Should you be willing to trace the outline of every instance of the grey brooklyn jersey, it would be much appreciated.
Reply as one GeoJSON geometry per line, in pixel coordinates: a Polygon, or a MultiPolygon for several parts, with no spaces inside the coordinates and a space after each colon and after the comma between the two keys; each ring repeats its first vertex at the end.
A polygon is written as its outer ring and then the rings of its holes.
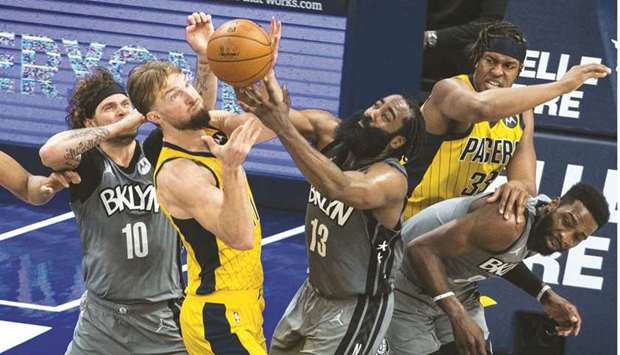
{"type": "MultiPolygon", "coordinates": [[[[535,253],[527,249],[527,242],[536,214],[535,208],[538,203],[550,201],[547,196],[539,195],[538,197],[528,199],[526,209],[526,224],[522,234],[508,249],[500,253],[492,253],[482,250],[476,250],[468,254],[454,257],[446,257],[442,258],[450,287],[455,291],[463,290],[475,282],[491,277],[501,277],[516,266],[525,258],[535,253]]],[[[412,240],[429,231],[467,214],[471,203],[482,197],[478,196],[459,197],[442,201],[427,208],[405,222],[402,231],[405,246],[412,240]]],[[[402,264],[402,270],[406,278],[417,285],[417,278],[407,257],[402,264]]],[[[406,288],[406,284],[399,281],[395,287],[401,289],[406,288]]]]}
{"type": "Polygon", "coordinates": [[[123,168],[117,165],[98,147],[90,151],[85,155],[77,171],[82,175],[85,186],[91,185],[91,188],[72,186],[72,199],[71,206],[79,226],[83,252],[82,266],[86,287],[89,291],[105,299],[122,303],[155,302],[176,298],[182,295],[178,262],[178,245],[176,233],[160,211],[152,180],[153,170],[151,165],[144,155],[141,144],[137,143],[133,159],[128,168],[123,168]],[[88,192],[82,192],[86,188],[88,192]]]}
{"type": "MultiPolygon", "coordinates": [[[[373,295],[389,293],[392,289],[391,272],[402,255],[402,242],[399,231],[393,231],[379,224],[370,211],[358,210],[340,201],[328,199],[312,186],[310,190],[305,220],[305,228],[309,267],[309,278],[311,286],[326,298],[343,298],[358,295],[373,295]]],[[[397,160],[388,158],[385,162],[393,166],[406,175],[406,173],[397,160]]]]}

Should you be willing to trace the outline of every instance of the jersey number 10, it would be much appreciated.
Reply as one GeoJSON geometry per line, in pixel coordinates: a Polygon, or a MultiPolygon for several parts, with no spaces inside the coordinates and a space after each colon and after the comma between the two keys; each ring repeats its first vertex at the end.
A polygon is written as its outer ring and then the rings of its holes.
{"type": "Polygon", "coordinates": [[[148,255],[148,247],[147,228],[144,222],[137,222],[134,224],[128,224],[120,231],[125,235],[126,239],[127,247],[127,259],[133,259],[134,257],[143,258],[148,255]]]}

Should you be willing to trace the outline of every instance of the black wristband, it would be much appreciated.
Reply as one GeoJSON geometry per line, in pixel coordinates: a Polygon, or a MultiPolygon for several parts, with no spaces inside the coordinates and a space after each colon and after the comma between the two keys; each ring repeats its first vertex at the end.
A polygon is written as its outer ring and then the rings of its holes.
{"type": "Polygon", "coordinates": [[[545,285],[533,272],[532,273],[522,261],[514,268],[504,275],[502,277],[511,283],[529,294],[533,297],[536,298],[541,290],[545,285]]]}

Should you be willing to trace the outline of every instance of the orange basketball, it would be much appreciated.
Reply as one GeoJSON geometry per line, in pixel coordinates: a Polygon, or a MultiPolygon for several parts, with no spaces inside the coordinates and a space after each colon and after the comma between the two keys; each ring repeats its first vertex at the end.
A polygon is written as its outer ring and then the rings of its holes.
{"type": "Polygon", "coordinates": [[[260,27],[252,21],[243,19],[236,19],[227,22],[220,26],[212,35],[209,41],[207,52],[210,68],[219,79],[235,87],[246,87],[263,78],[269,71],[273,63],[273,53],[270,36],[260,27]]]}

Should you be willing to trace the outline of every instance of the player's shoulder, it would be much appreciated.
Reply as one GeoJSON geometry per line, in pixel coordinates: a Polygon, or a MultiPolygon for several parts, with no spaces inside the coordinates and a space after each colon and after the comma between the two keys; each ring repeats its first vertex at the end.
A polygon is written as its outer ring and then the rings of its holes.
{"type": "Polygon", "coordinates": [[[401,176],[406,176],[406,170],[399,160],[395,158],[388,158],[374,163],[368,168],[368,172],[376,173],[380,173],[393,174],[401,176]]]}
{"type": "Polygon", "coordinates": [[[173,183],[182,182],[187,183],[200,178],[204,173],[212,174],[209,169],[205,169],[203,165],[196,161],[183,157],[175,157],[162,164],[157,174],[157,179],[159,184],[164,183],[173,183]]]}
{"type": "Polygon", "coordinates": [[[218,181],[213,171],[205,166],[196,161],[186,158],[180,157],[169,160],[161,166],[156,176],[156,182],[158,191],[177,200],[189,198],[196,194],[196,192],[209,186],[215,187],[219,187],[218,181]]]}
{"type": "Polygon", "coordinates": [[[382,161],[376,162],[371,165],[366,172],[367,175],[378,181],[382,181],[383,182],[396,192],[404,188],[406,190],[408,181],[407,178],[407,174],[405,169],[397,159],[387,159],[382,161]]]}
{"type": "Polygon", "coordinates": [[[469,213],[474,222],[476,234],[478,234],[484,242],[485,249],[492,251],[501,251],[505,250],[517,240],[522,234],[527,223],[522,222],[517,224],[516,217],[506,219],[503,215],[499,213],[499,202],[487,203],[484,196],[473,204],[475,209],[469,213]]]}

